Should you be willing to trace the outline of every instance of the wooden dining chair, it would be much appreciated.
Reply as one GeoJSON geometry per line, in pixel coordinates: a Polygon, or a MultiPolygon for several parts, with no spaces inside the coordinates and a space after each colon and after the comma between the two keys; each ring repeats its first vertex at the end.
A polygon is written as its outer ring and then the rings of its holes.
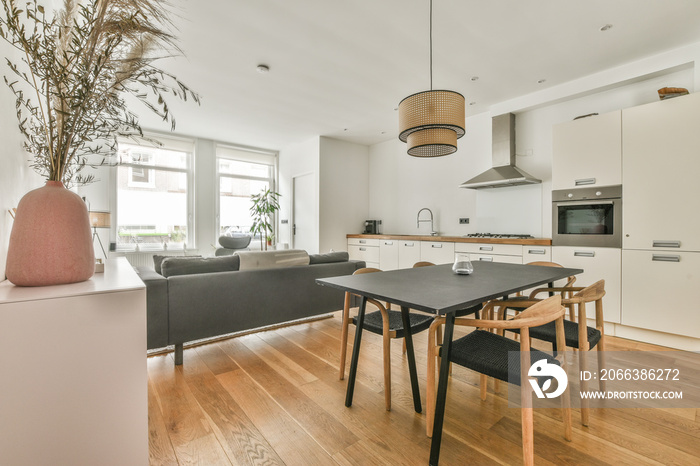
{"type": "MultiPolygon", "coordinates": [[[[377,311],[366,313],[364,318],[363,329],[383,336],[383,359],[385,394],[385,403],[387,412],[391,409],[391,374],[390,345],[391,339],[397,339],[405,337],[401,311],[391,310],[389,302],[385,305],[373,299],[369,298],[367,302],[377,307],[377,311]]],[[[346,291],[342,319],[339,378],[343,381],[345,373],[348,333],[348,328],[351,321],[349,314],[352,294],[346,291]]],[[[409,317],[412,336],[428,329],[433,321],[434,315],[410,313],[409,317]]],[[[355,271],[353,275],[360,274],[382,272],[375,268],[363,268],[355,271]]],[[[352,323],[357,325],[356,318],[352,317],[352,323]]]]}
{"type": "MultiPolygon", "coordinates": [[[[533,305],[509,320],[487,320],[460,318],[455,318],[455,325],[477,327],[474,331],[452,342],[451,362],[479,372],[482,378],[489,376],[508,382],[513,382],[521,386],[521,404],[523,463],[527,465],[534,465],[534,441],[532,397],[532,387],[526,382],[531,365],[543,359],[549,364],[564,366],[566,362],[566,347],[564,341],[564,319],[565,309],[561,303],[561,296],[556,295],[533,305]],[[554,357],[530,347],[529,330],[545,324],[552,324],[556,330],[558,355],[554,357]],[[518,329],[521,334],[520,343],[492,332],[487,329],[518,329]],[[509,352],[519,352],[520,356],[517,367],[513,368],[513,361],[509,361],[509,352]]],[[[440,347],[433,344],[434,338],[429,336],[429,363],[427,389],[427,406],[426,423],[428,436],[432,436],[435,411],[435,390],[436,372],[435,363],[440,347]]],[[[569,390],[567,386],[561,396],[565,440],[571,441],[572,427],[569,390]]],[[[438,317],[431,326],[430,333],[445,322],[445,317],[438,317]]],[[[494,302],[490,302],[484,307],[484,311],[489,311],[494,302]]]]}
{"type": "MultiPolygon", "coordinates": [[[[574,348],[581,352],[585,352],[596,347],[597,351],[598,372],[606,367],[604,357],[605,343],[603,307],[602,301],[605,294],[605,280],[600,280],[589,286],[581,287],[547,288],[542,290],[571,294],[568,298],[562,300],[562,304],[569,307],[571,314],[575,308],[577,316],[570,320],[564,320],[565,340],[566,346],[574,348]],[[586,304],[591,302],[595,303],[595,327],[588,326],[586,304]]],[[[530,329],[528,337],[549,342],[554,345],[556,341],[556,330],[552,324],[548,324],[530,329]]],[[[589,426],[589,403],[587,398],[581,398],[581,421],[584,426],[589,426]]],[[[586,358],[583,353],[578,358],[581,371],[587,370],[586,363],[586,358]]],[[[533,299],[526,301],[520,300],[519,305],[532,305],[540,301],[533,299]]],[[[600,390],[605,392],[605,381],[599,377],[598,381],[600,390]]],[[[587,391],[587,381],[581,379],[581,391],[587,391]]],[[[496,302],[496,306],[508,306],[508,300],[496,302]]],[[[518,329],[507,329],[507,331],[517,333],[518,329]]],[[[534,292],[530,296],[535,296],[534,292]]]]}

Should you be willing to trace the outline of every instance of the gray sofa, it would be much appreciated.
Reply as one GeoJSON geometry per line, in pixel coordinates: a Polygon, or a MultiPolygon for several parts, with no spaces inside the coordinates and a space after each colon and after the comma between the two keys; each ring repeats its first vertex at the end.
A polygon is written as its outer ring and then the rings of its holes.
{"type": "Polygon", "coordinates": [[[342,309],[344,297],[341,291],[316,284],[314,279],[351,274],[356,270],[365,267],[365,262],[348,260],[347,253],[332,253],[325,255],[309,255],[309,265],[253,270],[237,270],[240,260],[238,256],[193,259],[189,257],[190,262],[202,264],[192,270],[185,261],[169,258],[163,262],[162,271],[140,266],[136,269],[147,288],[147,347],[153,349],[175,344],[175,364],[182,364],[183,343],[286,322],[342,309]]]}

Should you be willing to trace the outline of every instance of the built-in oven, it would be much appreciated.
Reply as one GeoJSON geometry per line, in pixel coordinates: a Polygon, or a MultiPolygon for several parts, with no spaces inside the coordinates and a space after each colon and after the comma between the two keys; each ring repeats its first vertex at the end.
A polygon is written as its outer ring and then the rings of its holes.
{"type": "Polygon", "coordinates": [[[552,221],[552,245],[557,246],[576,246],[621,248],[622,244],[622,185],[582,188],[576,188],[552,191],[553,216],[552,221]]]}

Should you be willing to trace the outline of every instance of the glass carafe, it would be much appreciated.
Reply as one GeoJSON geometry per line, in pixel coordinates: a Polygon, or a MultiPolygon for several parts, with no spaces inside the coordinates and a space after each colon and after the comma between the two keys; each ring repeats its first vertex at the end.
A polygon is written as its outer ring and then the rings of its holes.
{"type": "Polygon", "coordinates": [[[455,274],[462,274],[467,275],[473,273],[473,266],[471,262],[468,254],[464,253],[457,253],[455,257],[455,261],[453,265],[452,269],[455,274]]]}

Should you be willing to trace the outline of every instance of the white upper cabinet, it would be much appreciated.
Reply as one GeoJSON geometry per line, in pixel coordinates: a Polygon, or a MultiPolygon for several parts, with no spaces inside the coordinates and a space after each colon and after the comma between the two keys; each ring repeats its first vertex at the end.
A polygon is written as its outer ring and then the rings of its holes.
{"type": "Polygon", "coordinates": [[[700,92],[623,110],[623,249],[647,249],[700,251],[700,189],[697,184],[700,171],[700,92]]]}
{"type": "Polygon", "coordinates": [[[552,189],[566,189],[578,186],[604,186],[621,184],[621,110],[558,124],[553,127],[552,189]]]}

